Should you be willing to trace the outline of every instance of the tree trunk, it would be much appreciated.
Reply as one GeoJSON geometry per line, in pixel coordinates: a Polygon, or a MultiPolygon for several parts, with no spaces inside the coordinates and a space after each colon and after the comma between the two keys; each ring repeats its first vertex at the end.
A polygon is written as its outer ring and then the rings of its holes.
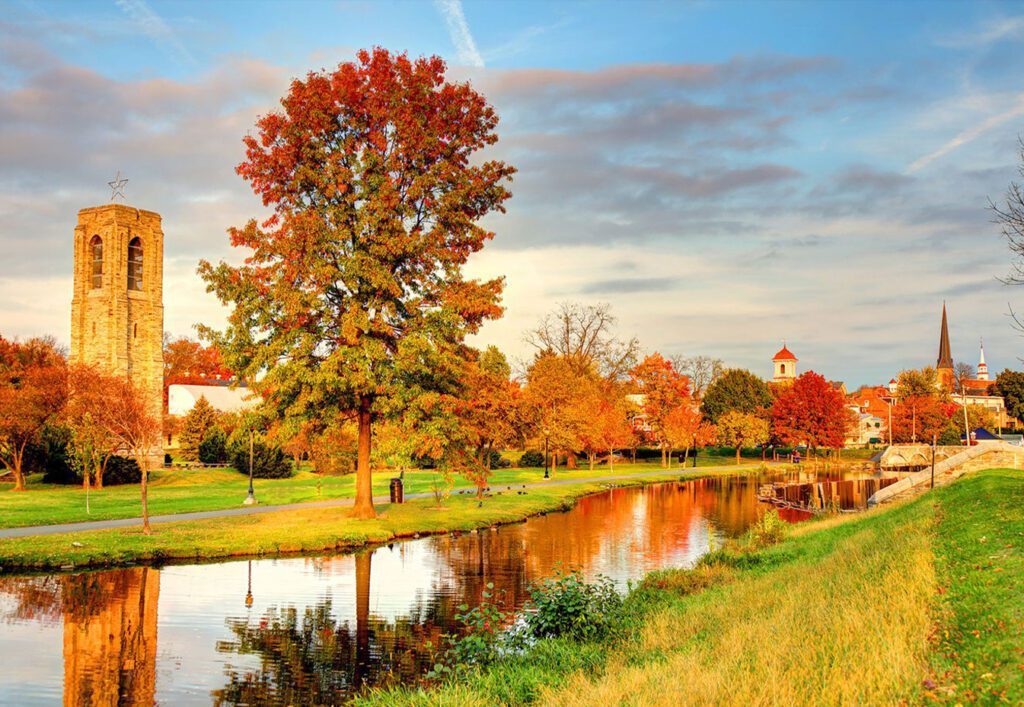
{"type": "Polygon", "coordinates": [[[685,470],[686,461],[688,457],[689,447],[685,447],[682,455],[680,461],[680,468],[685,470]]]}
{"type": "Polygon", "coordinates": [[[636,447],[632,447],[631,450],[631,460],[632,464],[636,464],[636,447]]]}
{"type": "Polygon", "coordinates": [[[592,473],[594,471],[596,452],[588,452],[589,469],[592,473]]]}
{"type": "Polygon", "coordinates": [[[667,450],[666,446],[663,442],[660,446],[661,448],[661,465],[664,469],[669,465],[666,458],[666,454],[667,450]]]}
{"type": "Polygon", "coordinates": [[[735,462],[738,466],[741,462],[741,452],[742,448],[741,445],[737,444],[735,452],[735,462]]]}
{"type": "Polygon", "coordinates": [[[372,479],[370,463],[371,437],[371,412],[372,400],[370,396],[363,395],[360,399],[358,414],[358,437],[356,483],[356,496],[350,516],[360,519],[371,519],[376,517],[375,511],[372,500],[372,479]]]}
{"type": "Polygon", "coordinates": [[[568,469],[578,469],[577,465],[576,456],[574,452],[567,452],[566,467],[568,469]]]}
{"type": "Polygon", "coordinates": [[[152,531],[149,520],[148,509],[148,473],[147,462],[144,455],[140,454],[135,458],[141,470],[141,500],[143,524],[143,533],[146,535],[152,535],[152,531]]]}
{"type": "Polygon", "coordinates": [[[612,471],[614,470],[614,449],[610,449],[609,452],[609,470],[612,471]]]}
{"type": "Polygon", "coordinates": [[[100,491],[103,487],[103,476],[105,472],[105,468],[109,457],[107,457],[97,466],[96,475],[96,482],[94,488],[100,491]]]}
{"type": "Polygon", "coordinates": [[[24,475],[22,471],[22,467],[24,452],[24,445],[19,451],[16,446],[12,451],[12,463],[8,468],[13,472],[15,480],[15,484],[11,491],[26,491],[24,475]]]}

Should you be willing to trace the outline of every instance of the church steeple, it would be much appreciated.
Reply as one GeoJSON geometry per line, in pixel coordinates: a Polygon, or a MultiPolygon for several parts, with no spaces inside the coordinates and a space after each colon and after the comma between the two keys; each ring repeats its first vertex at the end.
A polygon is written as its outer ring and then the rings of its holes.
{"type": "Polygon", "coordinates": [[[940,370],[945,369],[953,369],[953,361],[952,357],[948,330],[947,315],[945,303],[943,303],[939,350],[936,368],[940,370]]]}
{"type": "Polygon", "coordinates": [[[985,381],[989,380],[989,376],[987,364],[985,358],[983,343],[983,338],[980,342],[980,354],[979,363],[977,369],[977,379],[985,381]]]}

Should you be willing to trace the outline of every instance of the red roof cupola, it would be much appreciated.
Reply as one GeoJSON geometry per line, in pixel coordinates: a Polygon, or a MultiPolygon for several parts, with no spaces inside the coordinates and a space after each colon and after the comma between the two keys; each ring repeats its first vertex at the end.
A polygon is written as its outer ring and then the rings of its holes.
{"type": "Polygon", "coordinates": [[[798,361],[797,357],[789,351],[784,342],[782,347],[775,355],[772,360],[775,361],[798,361]]]}

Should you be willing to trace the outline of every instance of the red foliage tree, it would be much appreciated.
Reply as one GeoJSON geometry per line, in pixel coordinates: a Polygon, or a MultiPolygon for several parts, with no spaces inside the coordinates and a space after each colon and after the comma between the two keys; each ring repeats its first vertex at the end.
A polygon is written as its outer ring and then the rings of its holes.
{"type": "Polygon", "coordinates": [[[789,386],[778,391],[771,412],[772,429],[775,436],[786,444],[807,444],[809,449],[826,448],[840,448],[844,445],[846,435],[852,423],[852,414],[841,391],[837,390],[822,376],[812,371],[808,371],[801,375],[789,386]]]}
{"type": "Polygon", "coordinates": [[[945,401],[935,394],[909,394],[891,408],[891,431],[893,443],[931,442],[935,437],[940,436],[948,428],[953,415],[959,408],[953,403],[945,401]]]}
{"type": "Polygon", "coordinates": [[[242,267],[201,263],[199,272],[222,302],[233,304],[226,335],[201,329],[223,351],[227,364],[262,394],[266,408],[285,425],[296,429],[311,421],[330,425],[341,417],[356,416],[358,429],[356,496],[352,516],[374,518],[371,483],[371,431],[374,417],[398,415],[418,396],[457,389],[466,335],[476,332],[484,320],[500,316],[501,279],[483,282],[463,278],[462,265],[494,235],[477,223],[511,196],[505,185],[515,170],[502,162],[477,160],[478,151],[496,142],[496,111],[468,84],[445,81],[445,63],[437,57],[414,60],[379,49],[359,52],[355,61],[293,81],[279,111],[260,117],[255,133],[245,138],[246,160],[236,169],[274,214],[261,224],[254,220],[230,231],[232,244],[253,251],[242,267]]]}

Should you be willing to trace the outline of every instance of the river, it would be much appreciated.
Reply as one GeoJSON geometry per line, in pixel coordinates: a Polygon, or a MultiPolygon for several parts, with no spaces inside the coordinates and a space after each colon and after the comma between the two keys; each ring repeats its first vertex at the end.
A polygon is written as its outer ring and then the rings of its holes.
{"type": "MultiPolygon", "coordinates": [[[[333,704],[367,686],[415,680],[434,662],[433,646],[458,627],[454,617],[460,604],[476,605],[489,582],[510,606],[521,607],[529,583],[560,568],[579,567],[587,576],[606,575],[622,588],[656,567],[688,567],[711,548],[745,531],[766,507],[757,500],[758,485],[777,476],[712,478],[609,491],[584,498],[570,511],[532,518],[526,522],[457,536],[433,536],[391,544],[355,554],[185,564],[0,579],[0,703],[13,705],[202,704],[333,704]]],[[[782,516],[794,522],[807,516],[787,509],[782,516]]]]}

